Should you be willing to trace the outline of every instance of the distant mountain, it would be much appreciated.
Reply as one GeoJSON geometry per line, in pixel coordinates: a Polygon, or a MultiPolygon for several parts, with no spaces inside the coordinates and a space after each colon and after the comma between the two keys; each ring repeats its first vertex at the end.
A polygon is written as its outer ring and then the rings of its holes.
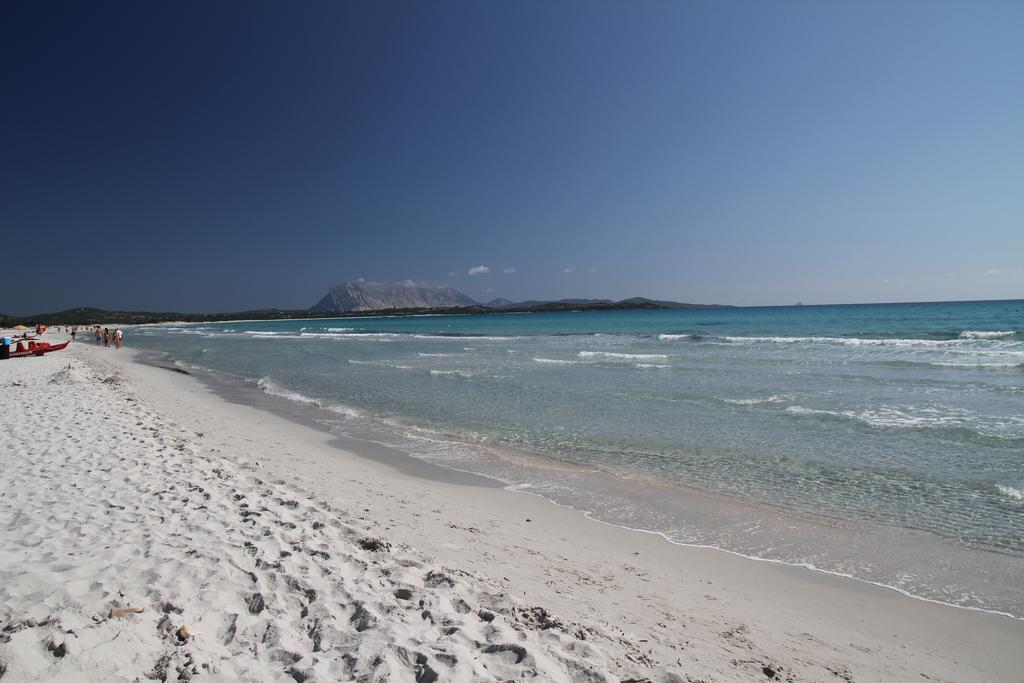
{"type": "Polygon", "coordinates": [[[346,282],[333,286],[319,302],[310,308],[311,311],[324,312],[346,312],[397,309],[432,308],[448,308],[478,305],[474,300],[452,288],[440,288],[401,283],[358,282],[346,282]]]}
{"type": "Polygon", "coordinates": [[[454,289],[356,282],[336,286],[315,306],[309,309],[266,309],[221,313],[152,312],[138,311],[110,311],[93,308],[77,308],[58,312],[27,315],[0,315],[0,330],[22,324],[31,327],[38,323],[49,325],[73,325],[146,324],[173,321],[197,323],[201,322],[330,318],[343,310],[332,306],[364,306],[359,309],[348,309],[347,313],[354,316],[383,314],[395,316],[431,314],[501,314],[507,312],[546,312],[644,310],[694,308],[732,308],[728,306],[683,303],[637,297],[616,301],[601,299],[564,299],[556,301],[528,301],[513,303],[506,299],[494,299],[486,305],[477,304],[454,289]]]}

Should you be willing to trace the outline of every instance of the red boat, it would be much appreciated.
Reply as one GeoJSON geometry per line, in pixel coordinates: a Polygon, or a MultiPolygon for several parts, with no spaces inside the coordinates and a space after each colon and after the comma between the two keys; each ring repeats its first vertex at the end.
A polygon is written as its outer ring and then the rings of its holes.
{"type": "Polygon", "coordinates": [[[70,343],[68,341],[56,344],[51,344],[47,342],[41,342],[33,340],[27,340],[25,341],[18,341],[16,345],[4,344],[0,344],[0,359],[34,356],[41,356],[47,353],[64,349],[70,343]]]}

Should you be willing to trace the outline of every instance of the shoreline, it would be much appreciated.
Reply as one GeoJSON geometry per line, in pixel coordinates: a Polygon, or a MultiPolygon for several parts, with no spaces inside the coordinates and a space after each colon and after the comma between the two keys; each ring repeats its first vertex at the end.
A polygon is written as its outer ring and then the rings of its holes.
{"type": "MultiPolygon", "coordinates": [[[[0,371],[28,371],[35,360],[47,362],[45,377],[70,363],[90,373],[104,367],[124,378],[116,388],[195,436],[196,459],[221,458],[282,482],[274,486],[302,492],[335,508],[366,509],[359,517],[398,548],[428,548],[442,560],[437,566],[456,567],[487,593],[504,592],[524,605],[543,605],[547,613],[593,631],[588,638],[595,660],[608,662],[609,680],[639,675],[656,680],[679,680],[680,675],[717,680],[746,680],[768,676],[766,668],[789,680],[908,680],[927,676],[935,680],[1015,680],[1024,662],[1018,646],[1024,634],[1021,621],[907,598],[894,591],[796,567],[750,560],[722,551],[668,543],[652,535],[602,523],[536,496],[517,496],[515,491],[419,477],[388,463],[369,459],[337,444],[334,436],[269,411],[223,398],[196,377],[134,362],[132,351],[99,350],[89,344],[73,344],[69,353],[6,363],[0,371]]],[[[46,626],[19,631],[20,645],[28,647],[26,634],[46,626]]],[[[122,569],[130,574],[133,560],[123,560],[122,569]]],[[[9,646],[0,644],[0,657],[9,654],[9,646]]],[[[10,680],[19,679],[7,664],[10,680]]]]}
{"type": "MultiPolygon", "coordinates": [[[[565,502],[547,493],[539,493],[526,486],[506,481],[487,473],[464,468],[457,463],[438,464],[429,459],[413,455],[401,447],[370,438],[345,433],[347,427],[332,425],[319,418],[332,416],[330,408],[311,397],[292,398],[263,389],[252,379],[188,364],[190,375],[222,399],[236,401],[243,405],[270,412],[303,426],[326,432],[335,437],[334,446],[348,453],[393,467],[404,474],[449,483],[468,476],[477,485],[501,488],[507,492],[529,494],[547,503],[577,513],[589,521],[626,531],[654,536],[673,546],[717,551],[753,562],[773,564],[859,583],[927,603],[1024,622],[1024,616],[1001,609],[951,602],[884,581],[803,561],[761,555],[711,543],[681,540],[661,531],[602,518],[600,513],[565,502]]],[[[690,507],[704,507],[714,516],[731,516],[732,522],[770,518],[778,525],[788,527],[793,535],[814,535],[821,541],[839,529],[857,543],[873,542],[901,547],[910,544],[918,550],[954,553],[963,557],[989,555],[990,551],[946,545],[944,541],[921,532],[819,516],[799,510],[793,510],[672,483],[631,479],[622,481],[632,488],[645,488],[668,497],[683,496],[690,507]]],[[[550,461],[555,467],[592,474],[595,480],[621,480],[620,474],[596,470],[591,473],[586,466],[545,455],[490,446],[484,449],[490,454],[507,451],[507,456],[518,465],[520,459],[532,461],[525,468],[537,466],[533,461],[550,461]]],[[[140,353],[163,357],[170,363],[179,365],[170,352],[146,349],[140,353]]]]}

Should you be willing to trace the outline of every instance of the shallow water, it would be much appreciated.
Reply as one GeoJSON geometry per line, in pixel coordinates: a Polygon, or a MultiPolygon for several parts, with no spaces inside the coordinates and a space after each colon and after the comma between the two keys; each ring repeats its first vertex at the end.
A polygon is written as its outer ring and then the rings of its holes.
{"type": "Polygon", "coordinates": [[[337,430],[395,445],[430,462],[484,474],[581,509],[604,521],[657,532],[674,541],[713,545],[754,556],[805,564],[890,585],[930,599],[1022,615],[1024,603],[1018,589],[1024,569],[1024,301],[957,303],[316,320],[162,326],[134,330],[131,344],[170,352],[181,362],[249,379],[264,391],[319,407],[337,430]]]}

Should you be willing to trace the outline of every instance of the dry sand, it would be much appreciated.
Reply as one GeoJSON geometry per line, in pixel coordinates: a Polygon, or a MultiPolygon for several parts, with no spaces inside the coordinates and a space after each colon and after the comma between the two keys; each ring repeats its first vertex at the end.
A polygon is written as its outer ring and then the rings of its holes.
{"type": "Polygon", "coordinates": [[[0,461],[0,677],[4,681],[47,680],[369,680],[565,680],[1024,681],[1024,622],[915,600],[874,586],[782,565],[752,561],[719,551],[670,545],[658,537],[603,525],[537,498],[347,441],[284,415],[223,399],[195,377],[134,362],[134,353],[76,343],[61,353],[1,362],[0,461]],[[182,639],[183,624],[199,634],[182,639]]]}

